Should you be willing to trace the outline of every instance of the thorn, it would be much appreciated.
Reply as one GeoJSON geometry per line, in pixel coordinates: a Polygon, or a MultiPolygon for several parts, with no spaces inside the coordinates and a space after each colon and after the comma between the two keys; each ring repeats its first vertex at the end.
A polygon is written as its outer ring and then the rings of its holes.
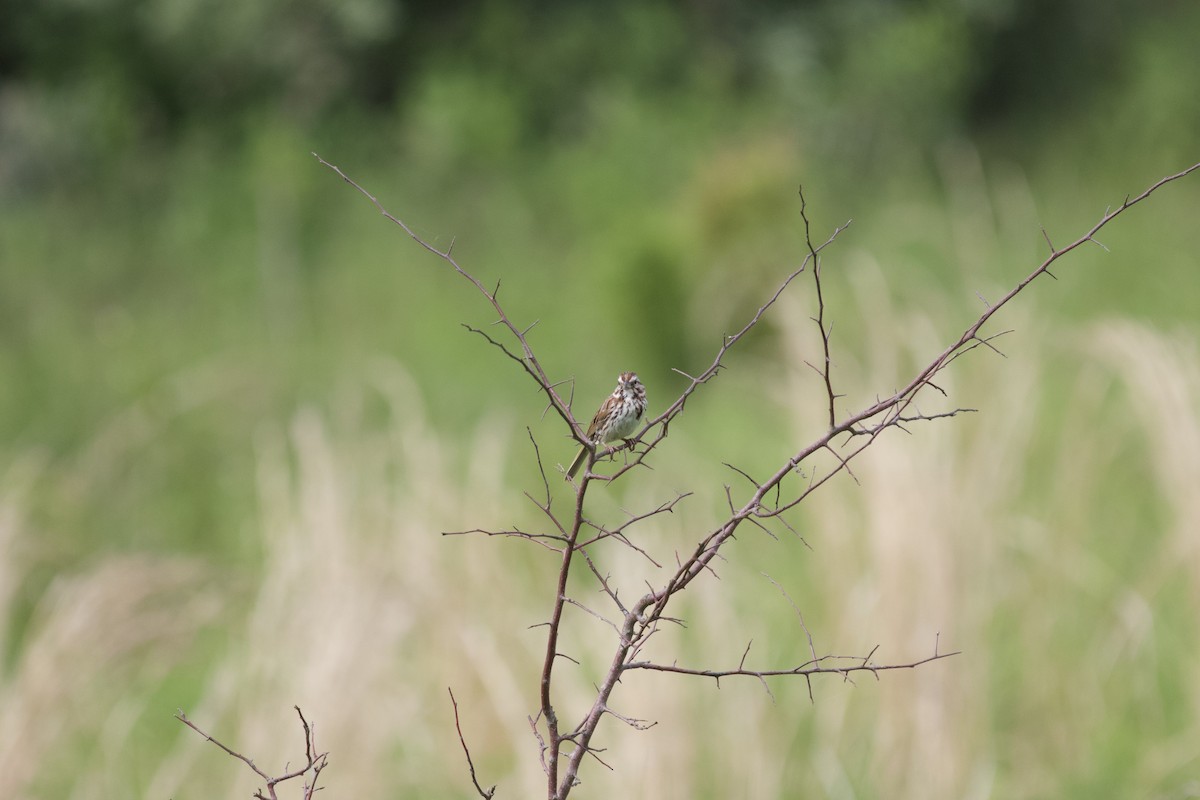
{"type": "Polygon", "coordinates": [[[1054,246],[1051,241],[1049,236],[1044,226],[1041,229],[1044,238],[1050,249],[1052,255],[1057,254],[1057,252],[1054,246]]]}

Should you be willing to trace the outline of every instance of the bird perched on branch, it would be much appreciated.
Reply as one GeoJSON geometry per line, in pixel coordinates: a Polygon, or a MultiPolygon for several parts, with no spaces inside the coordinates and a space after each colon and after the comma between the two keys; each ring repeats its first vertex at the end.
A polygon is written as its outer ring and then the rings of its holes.
{"type": "MultiPolygon", "coordinates": [[[[634,372],[624,372],[619,375],[616,388],[600,407],[587,430],[587,438],[593,447],[621,439],[625,439],[636,430],[644,415],[647,404],[645,388],[634,372]]],[[[582,446],[566,473],[567,480],[573,478],[586,458],[590,447],[582,446]]]]}

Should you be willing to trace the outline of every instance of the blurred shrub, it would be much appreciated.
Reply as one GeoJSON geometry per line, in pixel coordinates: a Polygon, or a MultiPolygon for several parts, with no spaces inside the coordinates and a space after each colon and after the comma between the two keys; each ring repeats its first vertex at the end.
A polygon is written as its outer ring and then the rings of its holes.
{"type": "Polygon", "coordinates": [[[1195,52],[1184,32],[1197,13],[1188,5],[1167,1],[918,0],[741,4],[727,0],[682,5],[660,2],[553,3],[545,0],[436,2],[380,0],[268,0],[249,4],[226,0],[49,0],[36,4],[0,0],[0,171],[7,189],[79,175],[114,153],[129,155],[197,126],[235,135],[267,114],[317,127],[364,111],[384,120],[395,107],[450,148],[493,156],[563,138],[586,137],[607,107],[598,98],[628,89],[643,97],[699,96],[717,108],[753,95],[785,105],[841,159],[865,167],[919,150],[917,144],[1020,116],[1022,126],[1041,116],[1057,126],[1063,113],[1122,86],[1140,84],[1135,72],[1146,71],[1159,95],[1173,54],[1195,52]],[[1146,59],[1147,34],[1161,53],[1146,59]]]}
{"type": "Polygon", "coordinates": [[[15,26],[9,31],[8,77],[38,85],[63,86],[107,78],[107,82],[123,86],[139,105],[138,110],[160,124],[172,124],[184,119],[201,119],[213,112],[228,113],[266,103],[280,103],[300,113],[313,113],[327,106],[337,95],[361,86],[375,48],[398,34],[401,7],[386,0],[268,0],[248,4],[227,0],[94,0],[48,0],[9,18],[15,26]]]}

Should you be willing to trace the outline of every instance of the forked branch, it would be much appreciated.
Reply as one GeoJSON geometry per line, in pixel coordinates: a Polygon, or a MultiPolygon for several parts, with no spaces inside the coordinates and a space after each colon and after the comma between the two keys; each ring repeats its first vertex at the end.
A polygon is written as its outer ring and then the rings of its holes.
{"type": "MultiPolygon", "coordinates": [[[[747,676],[766,684],[767,677],[802,676],[808,681],[816,675],[910,669],[954,654],[937,651],[924,659],[882,666],[865,657],[818,656],[809,636],[810,659],[787,669],[750,669],[743,660],[735,669],[720,670],[682,667],[639,659],[640,652],[662,623],[676,622],[665,613],[672,600],[702,574],[714,572],[712,562],[745,521],[764,528],[763,521],[774,520],[796,532],[783,516],[837,475],[852,470],[852,462],[888,428],[904,429],[906,423],[947,418],[970,409],[925,414],[914,404],[926,387],[945,395],[934,381],[955,359],[981,346],[994,350],[995,334],[986,337],[981,331],[994,315],[1065,255],[1094,238],[1109,222],[1165,185],[1200,169],[1200,163],[1162,179],[1105,214],[1089,231],[1062,249],[1050,245],[1050,256],[997,301],[991,304],[902,388],[862,409],[839,417],[832,368],[832,325],[827,318],[822,272],[821,253],[847,228],[837,227],[824,241],[814,244],[804,194],[800,194],[807,252],[801,264],[782,279],[766,300],[737,332],[723,336],[710,364],[698,376],[676,369],[689,382],[681,394],[626,443],[598,450],[597,459],[628,449],[626,461],[606,476],[595,476],[589,467],[575,484],[572,507],[562,512],[554,509],[548,480],[537,453],[546,499],[530,497],[549,521],[551,531],[537,534],[516,528],[477,532],[530,539],[557,553],[560,559],[549,616],[537,715],[529,720],[547,780],[547,798],[565,800],[577,782],[584,755],[600,758],[590,744],[602,717],[610,714],[638,727],[642,721],[612,713],[609,702],[623,674],[635,669],[710,677],[747,676]],[[588,550],[610,541],[637,549],[624,533],[630,526],[672,511],[684,494],[614,528],[584,517],[584,501],[592,480],[616,481],[636,467],[649,467],[644,461],[668,435],[671,423],[682,413],[690,396],[720,373],[727,353],[765,318],[785,290],[810,267],[816,296],[813,320],[819,329],[822,349],[818,368],[826,397],[828,430],[790,456],[771,476],[754,476],[730,466],[751,484],[739,506],[728,486],[729,515],[701,538],[665,581],[631,603],[622,602],[610,576],[600,571],[588,550]],[[553,681],[564,609],[572,603],[616,628],[616,644],[608,670],[596,689],[595,700],[577,724],[565,731],[553,701],[553,681]],[[615,621],[572,600],[566,592],[576,553],[582,556],[605,596],[618,611],[615,621]],[[809,469],[806,477],[799,468],[823,453],[832,454],[833,464],[826,470],[809,469]],[[581,539],[584,528],[596,533],[581,539]]],[[[519,365],[534,381],[579,444],[590,445],[572,413],[569,399],[564,399],[536,356],[528,336],[534,325],[520,327],[510,319],[493,291],[464,269],[451,254],[452,246],[442,251],[425,240],[340,169],[317,156],[318,160],[366,197],[382,215],[473,285],[499,317],[494,324],[512,340],[507,342],[479,328],[469,327],[519,365]]],[[[477,792],[490,799],[492,790],[484,792],[476,781],[477,792]]]]}
{"type": "Polygon", "coordinates": [[[278,800],[276,789],[277,785],[304,777],[302,793],[303,800],[311,800],[318,789],[317,781],[321,772],[327,765],[328,752],[317,752],[314,729],[305,718],[299,707],[295,706],[304,732],[305,746],[305,764],[301,767],[273,777],[260,768],[248,757],[234,750],[201,729],[187,717],[182,710],[177,711],[176,718],[208,741],[212,743],[229,755],[243,762],[264,782],[264,790],[255,791],[254,797],[260,800],[278,800]]]}

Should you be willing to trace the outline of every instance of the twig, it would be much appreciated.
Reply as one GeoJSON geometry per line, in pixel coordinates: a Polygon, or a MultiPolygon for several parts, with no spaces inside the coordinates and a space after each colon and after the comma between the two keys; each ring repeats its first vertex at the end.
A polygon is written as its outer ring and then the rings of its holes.
{"type": "Polygon", "coordinates": [[[775,669],[757,670],[741,667],[725,670],[687,668],[672,664],[659,664],[651,662],[632,662],[625,665],[624,670],[638,669],[720,679],[724,677],[739,676],[753,677],[760,680],[770,677],[793,676],[805,676],[821,674],[838,674],[846,676],[856,672],[869,672],[876,675],[880,672],[915,668],[928,663],[959,655],[960,650],[948,653],[937,653],[922,659],[905,663],[880,665],[868,663],[870,656],[864,657],[825,655],[790,669],[775,669]],[[853,663],[826,665],[829,661],[847,661],[853,663]]]}
{"type": "Polygon", "coordinates": [[[822,367],[819,371],[823,379],[827,398],[828,424],[832,428],[836,423],[836,400],[838,396],[834,390],[831,374],[832,364],[830,345],[832,326],[825,323],[825,304],[821,276],[821,263],[817,251],[812,244],[810,223],[807,213],[807,203],[801,186],[798,191],[801,203],[800,214],[804,224],[805,240],[813,266],[812,272],[816,294],[817,314],[815,321],[819,330],[823,353],[822,367]]]}
{"type": "Polygon", "coordinates": [[[587,442],[585,432],[573,416],[568,405],[555,388],[557,383],[551,381],[535,355],[523,329],[513,323],[498,300],[499,282],[494,290],[489,291],[482,282],[464,269],[451,254],[453,244],[443,252],[418,234],[402,220],[389,212],[377,198],[348,176],[338,167],[328,162],[314,152],[312,154],[320,164],[328,168],[370,201],[383,217],[399,227],[420,246],[443,261],[459,275],[471,283],[488,301],[498,316],[498,321],[512,336],[520,346],[521,355],[519,356],[481,330],[466,326],[470,330],[477,333],[502,350],[538,383],[551,405],[568,426],[577,442],[583,444],[587,442]]]}
{"type": "Polygon", "coordinates": [[[328,752],[317,753],[314,732],[298,706],[294,706],[301,722],[304,733],[306,763],[301,768],[273,777],[261,769],[248,757],[234,750],[204,731],[191,721],[182,710],[178,710],[175,717],[205,739],[218,747],[229,755],[245,763],[265,784],[266,794],[256,790],[254,797],[264,800],[279,800],[275,788],[279,784],[306,775],[310,770],[312,774],[311,781],[305,780],[303,794],[304,800],[310,800],[318,789],[317,782],[320,774],[327,764],[328,752]]]}
{"type": "Polygon", "coordinates": [[[453,694],[452,690],[448,686],[448,691],[452,703],[455,720],[455,725],[459,740],[465,754],[469,769],[471,779],[478,794],[485,800],[491,800],[494,794],[496,789],[495,785],[486,790],[482,788],[477,779],[473,761],[461,729],[457,702],[453,694]]]}

